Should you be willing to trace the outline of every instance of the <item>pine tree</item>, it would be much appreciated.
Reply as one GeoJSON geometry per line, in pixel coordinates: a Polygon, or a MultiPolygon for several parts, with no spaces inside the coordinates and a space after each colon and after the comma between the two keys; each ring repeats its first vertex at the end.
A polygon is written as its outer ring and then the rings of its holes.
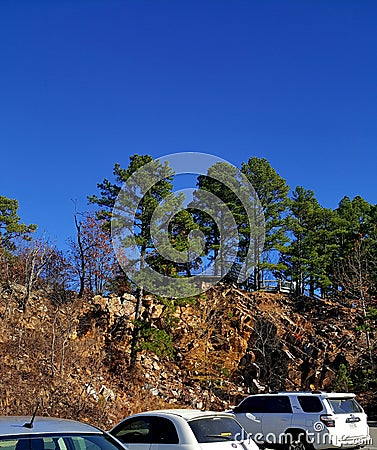
{"type": "Polygon", "coordinates": [[[241,202],[236,193],[219,180],[221,178],[221,174],[231,169],[231,166],[225,163],[218,163],[208,169],[207,175],[202,175],[198,177],[198,190],[194,195],[196,205],[201,209],[194,210],[194,215],[196,222],[200,224],[200,228],[206,238],[206,252],[209,261],[213,262],[213,275],[223,278],[228,272],[234,258],[239,251],[239,237],[240,228],[246,221],[246,214],[241,202]]]}
{"type": "Polygon", "coordinates": [[[322,207],[316,199],[313,191],[299,186],[293,191],[289,209],[290,213],[287,218],[287,228],[291,241],[282,254],[280,260],[287,268],[283,272],[286,277],[295,283],[297,296],[303,294],[308,287],[312,296],[318,288],[323,292],[330,287],[331,283],[329,273],[333,255],[337,248],[332,239],[333,226],[333,211],[322,207]]]}
{"type": "MultiPolygon", "coordinates": [[[[190,263],[184,258],[176,260],[175,256],[189,251],[191,243],[189,237],[191,231],[197,228],[188,212],[183,209],[184,199],[183,195],[173,195],[173,172],[167,162],[163,164],[148,155],[132,155],[128,169],[122,169],[118,163],[114,166],[115,184],[106,179],[98,185],[102,196],[92,196],[88,199],[102,208],[96,216],[107,221],[105,227],[109,232],[112,228],[112,236],[118,246],[118,258],[125,256],[127,271],[137,291],[137,302],[135,308],[135,317],[133,338],[131,346],[131,366],[135,363],[138,350],[143,339],[154,334],[148,331],[151,325],[141,314],[143,298],[148,291],[153,293],[154,273],[176,278],[183,272],[187,274],[191,269],[190,263]]],[[[170,286],[165,286],[167,293],[170,286]]],[[[177,293],[172,291],[172,297],[177,293]]]]}
{"type": "Polygon", "coordinates": [[[206,238],[207,259],[213,263],[213,275],[223,278],[225,276],[241,283],[251,274],[251,270],[259,259],[260,250],[263,245],[264,233],[264,219],[258,199],[254,190],[248,181],[246,176],[237,168],[225,162],[219,162],[209,168],[206,175],[198,176],[198,189],[194,194],[196,209],[194,216],[206,238]]]}
{"type": "Polygon", "coordinates": [[[282,269],[282,267],[276,259],[277,252],[283,251],[284,247],[288,240],[285,230],[285,219],[289,202],[288,194],[289,188],[286,182],[275,170],[266,159],[262,158],[252,157],[247,162],[242,164],[242,171],[246,176],[255,190],[262,206],[265,220],[265,237],[264,248],[254,273],[254,285],[256,289],[261,288],[263,272],[265,270],[273,271],[282,269]]]}
{"type": "Polygon", "coordinates": [[[367,298],[371,298],[377,290],[376,286],[377,274],[377,206],[369,203],[361,197],[357,196],[351,201],[349,197],[345,196],[341,201],[336,211],[340,225],[337,230],[336,237],[339,247],[338,255],[333,268],[335,280],[338,285],[337,291],[340,296],[353,296],[358,299],[367,298]]]}
{"type": "Polygon", "coordinates": [[[19,202],[15,199],[10,199],[4,196],[0,196],[0,250],[4,252],[8,252],[15,249],[15,238],[20,237],[24,239],[30,239],[30,234],[34,232],[38,227],[34,224],[27,225],[21,222],[17,212],[19,208],[19,202]]]}
{"type": "Polygon", "coordinates": [[[292,239],[290,244],[286,247],[284,252],[281,257],[281,261],[288,267],[285,271],[286,276],[290,278],[296,286],[296,294],[299,295],[303,294],[309,278],[309,270],[311,259],[313,256],[313,250],[310,246],[308,240],[308,231],[313,228],[315,215],[319,208],[319,204],[315,198],[312,190],[308,191],[299,186],[293,191],[292,198],[289,209],[290,213],[287,219],[287,227],[292,239]]]}

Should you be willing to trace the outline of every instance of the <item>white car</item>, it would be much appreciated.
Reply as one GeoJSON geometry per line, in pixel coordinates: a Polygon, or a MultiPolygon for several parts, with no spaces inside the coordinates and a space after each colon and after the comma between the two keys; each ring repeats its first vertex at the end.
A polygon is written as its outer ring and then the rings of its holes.
{"type": "Polygon", "coordinates": [[[123,443],[130,450],[229,450],[233,449],[246,450],[258,450],[258,447],[253,440],[248,437],[245,431],[234,417],[227,413],[212,412],[189,409],[176,410],[172,409],[145,412],[127,417],[112,429],[110,433],[123,443]]]}
{"type": "Polygon", "coordinates": [[[276,394],[258,394],[248,396],[237,406],[233,410],[233,414],[258,444],[271,448],[284,446],[288,450],[323,449],[343,449],[360,448],[371,443],[366,415],[352,393],[327,393],[319,391],[311,392],[280,392],[276,394]]]}
{"type": "Polygon", "coordinates": [[[91,425],[72,420],[47,417],[11,416],[0,416],[0,449],[3,450],[125,450],[124,446],[112,436],[105,432],[91,425]]]}

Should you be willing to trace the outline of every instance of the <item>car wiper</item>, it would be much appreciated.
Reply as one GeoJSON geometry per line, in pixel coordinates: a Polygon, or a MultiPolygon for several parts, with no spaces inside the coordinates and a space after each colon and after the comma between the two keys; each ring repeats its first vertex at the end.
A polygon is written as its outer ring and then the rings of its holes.
{"type": "Polygon", "coordinates": [[[211,435],[207,435],[204,437],[213,438],[217,438],[225,440],[233,440],[233,437],[230,435],[217,434],[213,434],[211,435]]]}

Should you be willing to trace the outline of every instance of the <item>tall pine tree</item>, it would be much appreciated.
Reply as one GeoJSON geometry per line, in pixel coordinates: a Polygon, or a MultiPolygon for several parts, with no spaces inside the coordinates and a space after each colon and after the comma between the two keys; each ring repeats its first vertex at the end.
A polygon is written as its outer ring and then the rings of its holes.
{"type": "Polygon", "coordinates": [[[285,247],[280,260],[287,267],[283,272],[284,276],[295,284],[296,295],[302,295],[307,288],[312,296],[318,288],[324,294],[331,284],[329,272],[333,255],[336,250],[332,237],[333,229],[333,212],[328,209],[322,208],[315,197],[314,192],[299,186],[292,193],[287,220],[287,229],[291,242],[285,247]]]}
{"type": "Polygon", "coordinates": [[[276,171],[265,158],[251,157],[247,162],[242,164],[242,171],[246,176],[255,190],[262,206],[265,220],[265,238],[264,249],[258,260],[254,273],[254,288],[259,289],[263,282],[263,270],[273,271],[279,270],[283,267],[279,264],[278,257],[279,252],[283,250],[285,245],[289,241],[285,232],[285,223],[289,199],[288,197],[289,187],[286,182],[276,171]]]}

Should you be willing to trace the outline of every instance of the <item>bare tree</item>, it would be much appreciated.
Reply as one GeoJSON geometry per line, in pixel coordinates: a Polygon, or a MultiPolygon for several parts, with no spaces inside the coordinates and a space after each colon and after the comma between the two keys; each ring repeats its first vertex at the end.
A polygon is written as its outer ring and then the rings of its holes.
{"type": "Polygon", "coordinates": [[[72,269],[74,276],[78,278],[79,286],[79,297],[83,296],[85,289],[92,293],[102,295],[105,290],[106,283],[113,278],[116,272],[117,265],[114,256],[109,234],[102,229],[103,221],[99,220],[93,215],[89,213],[80,214],[76,212],[74,216],[76,231],[76,241],[71,240],[69,254],[71,261],[72,269]]]}
{"type": "Polygon", "coordinates": [[[19,257],[22,262],[23,260],[24,268],[25,285],[26,291],[21,303],[22,310],[25,310],[31,296],[36,283],[40,278],[48,262],[53,258],[54,250],[48,243],[48,242],[42,239],[34,240],[30,244],[19,251],[19,257]]]}
{"type": "Polygon", "coordinates": [[[372,349],[368,324],[368,307],[371,303],[373,294],[375,287],[374,276],[377,268],[376,259],[376,254],[371,247],[370,242],[366,237],[360,234],[358,238],[355,242],[351,252],[337,263],[335,269],[335,275],[338,283],[341,288],[342,295],[350,300],[350,301],[361,309],[364,323],[366,343],[371,364],[373,362],[372,349]]]}
{"type": "Polygon", "coordinates": [[[255,318],[252,332],[250,336],[249,344],[249,348],[255,356],[255,360],[254,364],[258,367],[260,380],[262,384],[266,385],[269,390],[280,389],[284,387],[287,371],[286,357],[282,349],[281,341],[277,335],[277,328],[272,322],[261,316],[255,318]]]}

